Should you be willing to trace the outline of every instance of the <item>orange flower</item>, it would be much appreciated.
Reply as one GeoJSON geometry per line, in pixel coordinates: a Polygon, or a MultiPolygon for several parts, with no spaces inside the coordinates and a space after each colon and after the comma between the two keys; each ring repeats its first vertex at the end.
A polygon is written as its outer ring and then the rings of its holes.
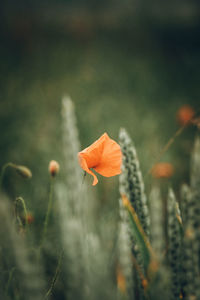
{"type": "Polygon", "coordinates": [[[117,175],[121,173],[122,154],[120,147],[114,140],[110,139],[106,132],[100,138],[91,145],[82,151],[78,153],[79,162],[82,169],[94,177],[93,184],[94,185],[98,184],[98,180],[95,174],[91,170],[91,168],[95,170],[98,173],[106,177],[109,177],[117,175]]]}
{"type": "Polygon", "coordinates": [[[162,162],[160,163],[155,164],[153,168],[152,169],[152,173],[153,177],[158,178],[168,178],[172,176],[174,172],[174,169],[172,165],[173,164],[162,162]]]}
{"type": "Polygon", "coordinates": [[[183,125],[187,124],[193,117],[195,114],[195,110],[194,112],[193,108],[188,105],[185,105],[181,107],[180,108],[177,113],[177,119],[180,124],[183,125]]]}

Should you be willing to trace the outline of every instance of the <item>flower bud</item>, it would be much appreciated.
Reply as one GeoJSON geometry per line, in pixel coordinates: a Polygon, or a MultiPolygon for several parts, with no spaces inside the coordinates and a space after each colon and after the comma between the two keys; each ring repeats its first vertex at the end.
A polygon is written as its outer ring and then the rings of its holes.
{"type": "Polygon", "coordinates": [[[19,165],[18,167],[18,165],[15,167],[18,174],[22,177],[26,179],[30,179],[32,176],[32,172],[27,167],[19,165]]]}
{"type": "Polygon", "coordinates": [[[49,172],[53,178],[54,177],[55,177],[59,171],[60,167],[57,161],[53,160],[51,162],[50,160],[49,167],[49,172]]]}

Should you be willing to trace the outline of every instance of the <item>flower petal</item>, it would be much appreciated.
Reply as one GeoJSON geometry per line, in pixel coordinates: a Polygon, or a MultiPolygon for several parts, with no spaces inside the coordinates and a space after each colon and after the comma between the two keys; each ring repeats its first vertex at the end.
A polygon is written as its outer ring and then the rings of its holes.
{"type": "Polygon", "coordinates": [[[78,152],[85,158],[88,168],[93,168],[99,164],[101,160],[104,144],[105,141],[107,137],[107,135],[105,132],[102,136],[91,145],[83,150],[84,151],[78,152]]]}
{"type": "Polygon", "coordinates": [[[84,156],[84,153],[80,152],[78,154],[79,162],[83,170],[84,170],[88,173],[94,177],[93,184],[91,185],[96,185],[98,182],[98,180],[96,176],[88,167],[86,160],[84,156]]]}
{"type": "Polygon", "coordinates": [[[122,153],[120,147],[114,140],[110,139],[108,135],[105,132],[104,136],[103,151],[101,156],[101,160],[97,166],[93,167],[95,171],[102,175],[106,177],[109,177],[117,175],[121,173],[122,153]]]}

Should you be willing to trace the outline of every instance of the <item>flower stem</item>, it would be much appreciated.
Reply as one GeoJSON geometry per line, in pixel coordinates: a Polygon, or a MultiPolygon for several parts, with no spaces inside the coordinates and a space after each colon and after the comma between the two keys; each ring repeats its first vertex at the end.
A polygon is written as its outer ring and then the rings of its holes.
{"type": "Polygon", "coordinates": [[[11,282],[13,277],[13,273],[14,273],[16,268],[14,267],[10,270],[9,274],[8,283],[7,281],[6,288],[6,295],[8,295],[8,293],[10,285],[11,282]]]}
{"type": "Polygon", "coordinates": [[[87,175],[86,171],[84,171],[82,183],[83,185],[86,175],[87,175]]]}
{"type": "Polygon", "coordinates": [[[62,250],[59,257],[56,269],[55,274],[52,280],[50,287],[45,296],[45,299],[49,299],[48,298],[51,294],[57,280],[59,274],[61,270],[59,269],[61,269],[61,265],[64,253],[64,251],[62,250]]]}
{"type": "Polygon", "coordinates": [[[50,182],[50,188],[49,197],[48,206],[45,218],[42,237],[40,248],[42,247],[46,233],[49,220],[49,218],[52,206],[53,190],[54,179],[55,178],[51,177],[50,182]]]}
{"type": "Polygon", "coordinates": [[[155,163],[160,161],[163,155],[170,147],[174,142],[177,137],[183,132],[186,127],[187,124],[184,125],[178,129],[175,133],[168,141],[162,149],[155,160],[155,162],[147,172],[144,177],[145,179],[146,177],[146,176],[150,174],[152,170],[155,163]]]}

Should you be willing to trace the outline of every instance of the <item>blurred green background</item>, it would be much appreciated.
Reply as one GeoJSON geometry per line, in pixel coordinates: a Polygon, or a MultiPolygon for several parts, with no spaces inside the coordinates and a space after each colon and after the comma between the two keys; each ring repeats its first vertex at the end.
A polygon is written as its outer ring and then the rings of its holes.
{"type": "MultiPolygon", "coordinates": [[[[126,127],[136,145],[144,175],[155,161],[160,150],[179,127],[176,118],[177,109],[187,103],[197,111],[199,107],[200,33],[200,1],[186,0],[166,1],[156,0],[148,1],[144,0],[70,1],[17,1],[7,0],[0,3],[0,48],[1,62],[0,115],[0,166],[9,161],[29,166],[33,173],[32,181],[26,183],[12,174],[11,170],[6,173],[4,187],[11,196],[21,194],[29,203],[29,207],[36,207],[41,210],[48,187],[48,164],[51,159],[58,160],[62,168],[61,115],[61,100],[64,94],[70,95],[75,104],[81,143],[84,149],[106,131],[113,139],[118,139],[119,127],[126,127]]],[[[177,189],[182,182],[188,180],[189,160],[196,128],[191,127],[185,130],[163,157],[164,161],[170,162],[175,166],[174,185],[177,189]]],[[[101,194],[109,198],[114,189],[117,179],[104,179],[100,181],[101,194]]]]}

